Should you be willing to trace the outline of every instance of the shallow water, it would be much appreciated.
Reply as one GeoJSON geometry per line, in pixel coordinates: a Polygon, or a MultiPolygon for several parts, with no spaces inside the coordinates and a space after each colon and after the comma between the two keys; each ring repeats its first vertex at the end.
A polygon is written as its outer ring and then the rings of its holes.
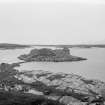
{"type": "MultiPolygon", "coordinates": [[[[74,55],[82,57],[89,59],[84,61],[70,62],[61,62],[57,63],[47,62],[31,62],[22,64],[18,69],[21,70],[43,70],[55,72],[59,72],[72,73],[80,75],[87,78],[94,79],[99,79],[103,81],[105,81],[105,49],[103,48],[86,48],[88,49],[84,48],[85,49],[81,48],[74,48],[70,49],[72,55],[74,55]]],[[[17,58],[17,57],[22,54],[26,53],[30,53],[28,52],[33,48],[27,48],[25,49],[8,50],[0,50],[0,63],[3,62],[11,63],[20,61],[22,61],[17,58]]]]}

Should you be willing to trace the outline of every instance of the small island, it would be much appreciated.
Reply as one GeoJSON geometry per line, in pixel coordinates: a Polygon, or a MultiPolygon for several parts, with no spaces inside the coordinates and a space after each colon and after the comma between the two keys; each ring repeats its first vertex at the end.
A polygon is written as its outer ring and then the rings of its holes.
{"type": "Polygon", "coordinates": [[[27,62],[36,61],[38,61],[45,62],[43,61],[48,62],[60,62],[75,61],[86,60],[86,58],[85,58],[74,56],[71,55],[69,49],[65,47],[61,49],[59,48],[60,49],[51,50],[53,49],[44,48],[40,49],[36,49],[30,50],[32,51],[28,54],[20,55],[18,58],[21,60],[23,60],[27,62]]]}

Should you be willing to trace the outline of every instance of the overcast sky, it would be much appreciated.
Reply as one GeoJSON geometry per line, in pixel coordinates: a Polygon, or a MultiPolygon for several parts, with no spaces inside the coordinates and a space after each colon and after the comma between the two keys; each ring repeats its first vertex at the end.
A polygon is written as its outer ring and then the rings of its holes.
{"type": "Polygon", "coordinates": [[[0,0],[0,43],[12,43],[33,44],[75,44],[89,42],[97,42],[102,40],[105,41],[105,0],[0,0]]]}

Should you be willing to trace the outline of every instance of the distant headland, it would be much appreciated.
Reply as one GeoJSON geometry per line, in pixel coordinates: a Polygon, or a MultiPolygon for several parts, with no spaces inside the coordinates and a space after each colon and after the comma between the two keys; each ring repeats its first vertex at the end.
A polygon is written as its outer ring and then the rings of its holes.
{"type": "Polygon", "coordinates": [[[30,47],[30,45],[26,45],[16,44],[2,43],[0,43],[0,49],[18,49],[30,47]]]}

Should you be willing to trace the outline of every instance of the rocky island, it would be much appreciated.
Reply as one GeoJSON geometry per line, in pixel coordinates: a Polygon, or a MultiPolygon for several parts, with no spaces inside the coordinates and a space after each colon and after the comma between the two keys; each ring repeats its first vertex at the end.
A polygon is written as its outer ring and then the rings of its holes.
{"type": "Polygon", "coordinates": [[[56,49],[54,50],[46,48],[39,49],[35,49],[31,50],[32,51],[28,54],[25,54],[18,57],[20,60],[23,60],[27,62],[34,61],[40,61],[45,62],[43,61],[48,62],[60,62],[71,61],[75,61],[86,60],[86,58],[79,57],[73,56],[71,55],[69,49],[65,47],[62,49],[56,49]]]}
{"type": "Polygon", "coordinates": [[[19,72],[13,67],[19,66],[19,64],[8,64],[2,63],[0,66],[0,105],[104,105],[105,101],[105,83],[101,81],[97,80],[90,80],[85,78],[78,75],[72,74],[59,73],[55,73],[47,71],[39,70],[29,71],[19,72]]]}

